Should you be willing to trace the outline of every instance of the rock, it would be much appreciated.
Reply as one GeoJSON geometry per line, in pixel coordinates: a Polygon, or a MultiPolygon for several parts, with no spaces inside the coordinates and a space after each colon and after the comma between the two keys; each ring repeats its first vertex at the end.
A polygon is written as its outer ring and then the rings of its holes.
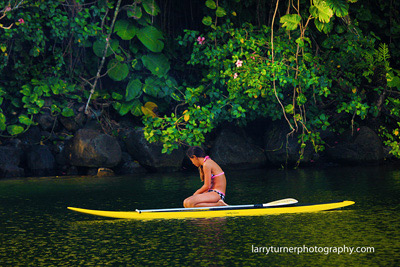
{"type": "Polygon", "coordinates": [[[211,158],[217,162],[222,168],[231,169],[246,169],[262,167],[266,164],[266,157],[263,150],[259,147],[253,144],[251,140],[242,132],[235,131],[228,128],[224,128],[218,135],[215,141],[215,143],[210,152],[211,158]]]}
{"type": "Polygon", "coordinates": [[[297,135],[293,134],[287,138],[287,134],[291,132],[291,131],[287,123],[284,121],[282,122],[275,122],[270,125],[266,131],[264,136],[265,152],[267,159],[268,163],[276,166],[289,164],[290,166],[295,164],[299,161],[299,159],[301,163],[306,163],[310,162],[313,158],[314,151],[312,145],[308,143],[305,148],[303,154],[303,159],[300,159],[300,146],[297,135]]]}
{"type": "Polygon", "coordinates": [[[368,127],[363,126],[357,129],[352,136],[351,131],[347,131],[340,137],[335,145],[327,148],[326,152],[329,159],[335,162],[347,164],[352,163],[360,164],[367,163],[378,163],[384,159],[384,151],[383,146],[381,141],[377,135],[373,130],[368,127]]]}
{"type": "Polygon", "coordinates": [[[35,176],[42,176],[55,175],[55,159],[50,150],[47,146],[43,145],[35,145],[30,147],[27,154],[27,165],[31,174],[35,176]]]}
{"type": "Polygon", "coordinates": [[[0,178],[6,178],[21,177],[25,176],[24,169],[21,168],[15,165],[9,164],[1,164],[0,167],[0,178]]]}
{"type": "Polygon", "coordinates": [[[70,166],[67,170],[65,174],[68,176],[75,176],[79,174],[78,170],[76,166],[70,166]]]}
{"type": "Polygon", "coordinates": [[[87,171],[86,175],[89,176],[96,176],[98,171],[98,168],[89,168],[87,171]]]}
{"type": "Polygon", "coordinates": [[[138,162],[134,161],[129,161],[131,162],[126,162],[118,169],[118,173],[122,175],[131,174],[140,174],[147,173],[146,169],[139,164],[138,162]]]}
{"type": "Polygon", "coordinates": [[[87,121],[83,128],[86,129],[99,131],[101,132],[103,130],[101,125],[98,120],[92,119],[87,121]]]}
{"type": "Polygon", "coordinates": [[[17,166],[20,164],[21,160],[21,152],[18,148],[9,146],[0,146],[0,165],[4,165],[8,164],[9,165],[13,165],[17,166]]]}
{"type": "Polygon", "coordinates": [[[32,145],[36,145],[40,143],[42,139],[41,134],[39,127],[31,127],[28,131],[23,134],[22,133],[21,140],[22,144],[26,146],[32,145]]]}
{"type": "Polygon", "coordinates": [[[81,112],[76,115],[77,116],[72,117],[68,117],[60,116],[59,120],[66,130],[67,130],[71,132],[75,132],[80,128],[82,127],[85,121],[86,117],[84,114],[84,113],[81,112]]]}
{"type": "Polygon", "coordinates": [[[104,134],[94,130],[86,129],[82,129],[77,131],[73,139],[71,139],[69,145],[65,148],[66,156],[71,165],[87,167],[113,167],[117,166],[121,159],[121,149],[116,139],[110,135],[104,134]]]}
{"type": "Polygon", "coordinates": [[[138,128],[129,130],[125,139],[125,143],[127,148],[128,153],[135,159],[143,166],[151,170],[164,171],[168,172],[173,171],[177,171],[181,169],[182,162],[185,154],[182,148],[176,149],[170,154],[162,154],[163,145],[159,143],[150,143],[145,139],[144,134],[143,128],[138,128]]]}
{"type": "Polygon", "coordinates": [[[56,128],[58,123],[57,118],[57,117],[47,113],[42,114],[38,115],[37,120],[38,123],[44,131],[50,131],[55,128],[56,128]]]}
{"type": "Polygon", "coordinates": [[[110,176],[114,176],[115,174],[113,170],[106,168],[99,168],[97,172],[97,176],[102,177],[110,176]]]}
{"type": "Polygon", "coordinates": [[[116,172],[121,175],[132,174],[138,174],[147,173],[146,169],[139,164],[139,162],[133,160],[130,154],[126,152],[122,152],[122,159],[120,163],[116,168],[116,172]]]}
{"type": "Polygon", "coordinates": [[[24,169],[20,168],[19,165],[21,162],[21,150],[16,147],[10,146],[0,146],[0,178],[22,177],[26,174],[24,174],[24,169]]]}

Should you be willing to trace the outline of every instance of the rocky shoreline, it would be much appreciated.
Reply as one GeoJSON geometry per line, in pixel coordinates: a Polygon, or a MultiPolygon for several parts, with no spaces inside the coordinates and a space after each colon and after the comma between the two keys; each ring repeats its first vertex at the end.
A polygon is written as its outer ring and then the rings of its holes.
{"type": "MultiPolygon", "coordinates": [[[[36,176],[106,175],[120,175],[153,172],[173,172],[182,170],[191,166],[185,155],[186,148],[182,147],[169,154],[161,154],[162,144],[154,143],[148,143],[143,134],[143,128],[131,126],[127,123],[118,129],[118,134],[113,135],[105,134],[100,124],[95,120],[86,120],[84,116],[79,115],[74,118],[55,118],[48,115],[41,115],[38,119],[38,126],[32,127],[24,134],[17,138],[2,140],[0,147],[0,178],[36,176]]],[[[225,169],[278,168],[282,166],[294,166],[298,163],[300,156],[300,146],[296,136],[287,137],[288,129],[284,122],[273,122],[266,124],[252,125],[245,129],[229,126],[223,126],[216,130],[209,139],[205,148],[211,157],[225,169]]],[[[300,166],[327,166],[373,164],[381,164],[391,157],[378,136],[371,128],[364,126],[337,136],[331,133],[321,133],[325,142],[326,151],[316,154],[311,145],[307,145],[300,162],[300,166]]]]}

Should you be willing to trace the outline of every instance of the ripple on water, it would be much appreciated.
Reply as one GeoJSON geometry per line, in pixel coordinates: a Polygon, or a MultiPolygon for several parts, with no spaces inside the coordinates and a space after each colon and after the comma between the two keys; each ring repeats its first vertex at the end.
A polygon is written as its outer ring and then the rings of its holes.
{"type": "Polygon", "coordinates": [[[339,199],[355,200],[357,204],[344,210],[304,214],[290,214],[256,217],[142,221],[105,219],[69,212],[65,207],[72,206],[109,210],[133,210],[137,208],[164,208],[181,206],[183,198],[191,194],[200,186],[196,173],[173,174],[95,179],[91,178],[8,180],[0,181],[0,216],[1,228],[0,265],[5,266],[107,265],[155,265],[174,266],[178,265],[223,266],[280,266],[284,265],[323,266],[363,265],[368,266],[395,266],[399,261],[400,236],[398,231],[400,224],[400,201],[399,172],[395,170],[355,168],[345,170],[274,171],[256,170],[244,172],[226,173],[229,179],[228,198],[231,204],[259,203],[286,197],[295,197],[303,203],[323,202],[339,199]],[[375,253],[353,254],[346,253],[325,255],[321,253],[296,254],[284,253],[253,253],[254,247],[271,247],[283,247],[341,247],[359,247],[370,246],[375,247],[375,253]]]}

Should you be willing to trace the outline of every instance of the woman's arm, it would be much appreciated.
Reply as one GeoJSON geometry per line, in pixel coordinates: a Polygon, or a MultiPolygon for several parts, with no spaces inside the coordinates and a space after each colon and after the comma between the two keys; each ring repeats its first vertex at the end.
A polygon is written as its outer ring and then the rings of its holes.
{"type": "Polygon", "coordinates": [[[209,166],[204,165],[203,167],[204,177],[204,185],[194,193],[194,195],[203,193],[208,191],[211,186],[211,168],[207,167],[209,166]]]}

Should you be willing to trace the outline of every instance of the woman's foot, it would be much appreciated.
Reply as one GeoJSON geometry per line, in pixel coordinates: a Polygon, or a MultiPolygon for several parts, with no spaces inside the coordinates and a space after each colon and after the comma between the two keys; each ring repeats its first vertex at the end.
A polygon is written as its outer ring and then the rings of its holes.
{"type": "Polygon", "coordinates": [[[226,204],[221,198],[218,202],[219,206],[228,206],[227,202],[226,204]]]}

